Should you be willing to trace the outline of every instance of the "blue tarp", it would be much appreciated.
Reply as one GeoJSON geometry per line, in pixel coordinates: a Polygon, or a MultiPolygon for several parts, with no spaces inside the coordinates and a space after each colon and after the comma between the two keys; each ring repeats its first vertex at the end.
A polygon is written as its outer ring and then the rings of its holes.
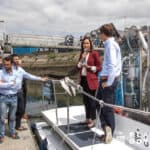
{"type": "Polygon", "coordinates": [[[13,53],[20,55],[29,54],[33,53],[34,52],[38,51],[38,48],[30,47],[17,47],[13,48],[13,53]]]}
{"type": "Polygon", "coordinates": [[[118,86],[116,89],[115,93],[116,105],[124,105],[124,101],[123,88],[123,84],[121,79],[118,86]]]}

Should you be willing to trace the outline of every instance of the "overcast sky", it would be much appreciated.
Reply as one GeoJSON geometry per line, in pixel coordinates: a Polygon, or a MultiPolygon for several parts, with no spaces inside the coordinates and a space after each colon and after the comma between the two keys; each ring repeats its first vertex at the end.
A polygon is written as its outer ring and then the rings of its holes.
{"type": "MultiPolygon", "coordinates": [[[[113,22],[118,29],[122,29],[126,26],[137,25],[150,25],[150,0],[0,0],[0,20],[5,20],[5,29],[7,33],[18,33],[39,34],[43,35],[56,34],[62,34],[71,33],[76,35],[90,31],[97,28],[104,23],[108,23],[113,22]]],[[[3,23],[0,23],[2,29],[3,23]]]]}

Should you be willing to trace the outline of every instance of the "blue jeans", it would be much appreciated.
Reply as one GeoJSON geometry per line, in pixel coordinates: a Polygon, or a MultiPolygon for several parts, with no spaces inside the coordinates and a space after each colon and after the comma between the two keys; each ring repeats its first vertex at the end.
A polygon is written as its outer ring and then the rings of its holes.
{"type": "Polygon", "coordinates": [[[17,105],[17,96],[9,97],[10,96],[0,95],[0,137],[4,137],[5,133],[5,121],[7,114],[7,110],[9,107],[9,113],[10,115],[9,118],[10,116],[9,121],[9,127],[10,135],[12,135],[16,133],[15,128],[15,120],[17,105]]]}

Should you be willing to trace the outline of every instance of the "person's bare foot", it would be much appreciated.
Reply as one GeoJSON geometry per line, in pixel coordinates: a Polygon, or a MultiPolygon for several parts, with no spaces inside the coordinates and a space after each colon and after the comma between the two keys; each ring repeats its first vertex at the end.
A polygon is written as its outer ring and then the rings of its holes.
{"type": "Polygon", "coordinates": [[[88,125],[88,128],[91,128],[95,126],[95,122],[96,121],[92,120],[88,123],[87,127],[88,125]]]}
{"type": "Polygon", "coordinates": [[[16,140],[21,138],[18,136],[18,133],[15,133],[9,136],[13,139],[17,139],[16,140]]]}
{"type": "Polygon", "coordinates": [[[91,119],[87,119],[85,120],[80,122],[80,124],[87,124],[91,122],[91,119]]]}
{"type": "Polygon", "coordinates": [[[16,130],[21,131],[27,130],[27,128],[23,126],[22,126],[18,128],[16,128],[16,130]]]}

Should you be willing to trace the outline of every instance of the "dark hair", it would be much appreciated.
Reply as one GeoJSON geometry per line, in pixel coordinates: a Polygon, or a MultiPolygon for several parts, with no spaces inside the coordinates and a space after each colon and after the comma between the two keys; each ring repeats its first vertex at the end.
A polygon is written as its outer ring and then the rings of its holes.
{"type": "Polygon", "coordinates": [[[4,61],[10,61],[11,63],[11,56],[6,56],[8,57],[4,57],[3,60],[4,61]]]}
{"type": "Polygon", "coordinates": [[[90,37],[84,37],[81,42],[81,52],[84,52],[83,44],[86,39],[88,39],[90,43],[90,51],[94,50],[93,49],[93,45],[91,40],[90,37]]]}
{"type": "Polygon", "coordinates": [[[20,57],[16,54],[12,54],[11,56],[12,58],[16,57],[20,57]]]}
{"type": "Polygon", "coordinates": [[[11,60],[13,64],[13,58],[16,57],[20,57],[16,54],[12,54],[11,56],[11,60]]]}
{"type": "Polygon", "coordinates": [[[99,28],[100,34],[102,33],[109,37],[112,37],[114,32],[113,33],[113,28],[111,24],[105,24],[103,25],[99,28]]]}

